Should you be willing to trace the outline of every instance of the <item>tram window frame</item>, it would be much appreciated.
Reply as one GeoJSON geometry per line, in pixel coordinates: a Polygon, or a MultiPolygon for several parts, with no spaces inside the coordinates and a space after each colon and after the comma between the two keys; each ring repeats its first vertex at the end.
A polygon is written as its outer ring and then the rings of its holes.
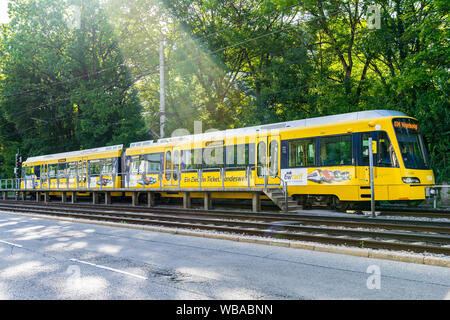
{"type": "Polygon", "coordinates": [[[34,175],[34,166],[28,166],[26,167],[25,168],[25,177],[32,177],[30,176],[34,175]]]}
{"type": "Polygon", "coordinates": [[[67,177],[67,172],[68,164],[66,163],[58,163],[57,168],[57,177],[63,178],[67,177]]]}
{"type": "Polygon", "coordinates": [[[29,179],[34,179],[32,178],[39,179],[40,166],[28,166],[23,168],[25,169],[21,171],[23,172],[22,178],[29,179]]]}
{"type": "Polygon", "coordinates": [[[199,149],[189,149],[181,150],[180,163],[180,170],[182,173],[186,173],[196,171],[203,168],[203,149],[197,148],[199,149]],[[197,159],[197,164],[196,161],[196,157],[197,159]],[[189,157],[189,161],[188,163],[188,159],[189,157]]]}
{"type": "Polygon", "coordinates": [[[361,149],[360,154],[361,152],[360,158],[361,160],[359,164],[361,166],[369,166],[369,148],[368,139],[369,138],[372,136],[372,132],[362,132],[360,135],[360,147],[361,149]],[[364,145],[364,141],[367,141],[367,146],[364,145]],[[366,139],[365,138],[367,136],[369,137],[366,139]],[[363,154],[366,153],[368,154],[363,154]]]}
{"type": "MultiPolygon", "coordinates": [[[[309,138],[304,138],[292,140],[288,140],[288,151],[287,155],[288,159],[287,164],[288,164],[287,168],[301,168],[316,167],[317,149],[317,140],[314,136],[309,138]],[[298,163],[297,160],[293,165],[291,162],[291,153],[295,146],[296,156],[296,160],[298,156],[298,146],[307,146],[306,151],[306,158],[307,162],[303,165],[298,163]],[[310,148],[311,144],[313,148],[312,163],[308,161],[311,159],[310,152],[310,148]]],[[[302,156],[302,157],[304,161],[304,156],[302,156]]]]}
{"type": "Polygon", "coordinates": [[[173,171],[172,176],[174,181],[178,181],[180,169],[179,170],[180,162],[180,150],[176,149],[177,150],[173,150],[172,169],[173,171]]]}
{"type": "Polygon", "coordinates": [[[74,178],[76,177],[78,173],[77,162],[72,162],[68,163],[68,172],[69,178],[74,178]]]}
{"type": "Polygon", "coordinates": [[[395,151],[394,145],[393,145],[388,133],[385,131],[379,131],[377,137],[377,144],[378,142],[377,149],[377,157],[376,166],[381,167],[388,167],[397,168],[399,167],[399,163],[398,158],[395,151]],[[390,163],[384,162],[382,162],[383,158],[381,152],[382,154],[383,149],[381,146],[381,138],[386,139],[387,139],[387,146],[386,153],[390,153],[389,156],[390,163]],[[384,135],[384,137],[380,136],[384,135]]]}
{"type": "Polygon", "coordinates": [[[265,174],[265,171],[267,159],[267,143],[264,141],[259,141],[256,145],[256,153],[257,151],[256,160],[256,164],[257,174],[258,178],[263,178],[265,174]],[[264,150],[260,150],[260,145],[264,146],[264,150]]]}
{"type": "Polygon", "coordinates": [[[164,158],[164,166],[165,180],[167,181],[171,181],[172,179],[172,161],[173,163],[172,156],[172,152],[171,150],[167,150],[165,153],[164,158]]]}
{"type": "MultiPolygon", "coordinates": [[[[354,166],[353,141],[353,134],[338,134],[340,135],[323,136],[319,138],[319,167],[329,167],[350,166],[354,166]],[[335,147],[334,153],[339,155],[334,162],[328,159],[324,160],[323,157],[323,150],[327,151],[326,146],[333,143],[339,144],[343,142],[348,144],[348,148],[347,152],[350,151],[349,158],[345,158],[343,154],[344,154],[343,147],[342,145],[335,147]],[[349,137],[349,141],[342,141],[344,137],[347,140],[349,137]],[[332,141],[336,139],[339,139],[339,141],[332,141]],[[332,142],[327,142],[327,140],[330,141],[332,142]],[[344,161],[344,163],[340,162],[344,161]],[[327,163],[324,162],[327,161],[327,163]]],[[[331,153],[327,152],[327,156],[331,153]]]]}
{"type": "Polygon", "coordinates": [[[400,118],[393,118],[392,123],[397,144],[399,151],[399,155],[396,160],[402,159],[403,165],[406,169],[421,170],[429,170],[431,167],[429,155],[424,139],[420,129],[419,123],[417,119],[407,118],[402,117],[400,118]]]}
{"type": "Polygon", "coordinates": [[[144,155],[144,160],[146,163],[146,173],[149,174],[158,174],[161,170],[161,153],[150,153],[152,154],[148,154],[144,155]],[[157,169],[154,168],[158,167],[157,168],[157,169]],[[153,158],[155,159],[150,159],[153,158]]]}
{"type": "MultiPolygon", "coordinates": [[[[217,171],[221,170],[224,166],[225,162],[225,148],[223,145],[221,146],[206,147],[202,149],[202,156],[203,170],[206,171],[217,171]],[[213,150],[215,154],[216,150],[221,150],[222,154],[222,158],[221,163],[216,163],[218,162],[207,164],[206,161],[205,156],[205,152],[211,152],[211,150],[213,150]]],[[[214,154],[213,160],[216,156],[214,154]]]]}
{"type": "Polygon", "coordinates": [[[48,166],[48,170],[49,178],[56,178],[57,176],[58,164],[56,163],[52,164],[49,164],[48,166]]]}
{"type": "Polygon", "coordinates": [[[225,146],[225,168],[229,169],[240,170],[245,170],[253,164],[250,163],[251,157],[251,148],[249,143],[244,144],[239,144],[229,145],[225,146]],[[239,160],[239,152],[240,148],[245,149],[239,160]],[[233,149],[233,153],[230,152],[231,149],[233,149]],[[233,159],[230,158],[230,155],[232,155],[233,159]],[[243,163],[239,163],[241,159],[243,163]]]}
{"type": "Polygon", "coordinates": [[[277,140],[273,139],[269,142],[268,147],[268,172],[270,177],[272,178],[276,178],[280,169],[279,166],[280,146],[277,140]]]}
{"type": "Polygon", "coordinates": [[[374,166],[378,167],[393,168],[399,168],[399,164],[397,155],[394,147],[388,133],[385,131],[371,131],[367,132],[359,132],[359,151],[358,166],[369,167],[369,151],[368,138],[372,137],[373,141],[376,141],[377,145],[377,151],[374,155],[374,166]],[[391,164],[381,162],[381,151],[383,150],[381,144],[380,139],[382,135],[384,135],[383,139],[388,139],[388,145],[387,152],[391,152],[391,164]],[[363,144],[367,141],[366,145],[363,144]],[[366,152],[366,155],[363,153],[366,152]]]}
{"type": "Polygon", "coordinates": [[[114,171],[114,163],[113,158],[106,158],[102,160],[101,170],[101,174],[106,176],[113,175],[114,171]],[[105,170],[105,168],[108,168],[109,166],[109,170],[105,170]]]}
{"type": "Polygon", "coordinates": [[[48,178],[48,166],[46,164],[42,164],[44,165],[41,165],[41,170],[40,168],[41,176],[41,177],[45,179],[48,178]]]}
{"type": "Polygon", "coordinates": [[[34,175],[36,179],[40,179],[40,173],[41,175],[40,170],[40,166],[38,165],[39,166],[34,166],[34,175]]]}
{"type": "Polygon", "coordinates": [[[101,172],[102,164],[102,160],[100,159],[92,159],[94,160],[89,160],[89,170],[88,170],[90,178],[91,177],[96,176],[100,176],[101,172]],[[97,170],[93,171],[93,168],[97,168],[97,170]],[[98,163],[98,167],[97,165],[98,163]]]}
{"type": "Polygon", "coordinates": [[[146,167],[144,159],[144,155],[134,155],[130,157],[130,171],[129,171],[131,175],[135,175],[144,174],[146,173],[146,167]],[[136,166],[135,164],[137,161],[138,165],[136,166]]]}

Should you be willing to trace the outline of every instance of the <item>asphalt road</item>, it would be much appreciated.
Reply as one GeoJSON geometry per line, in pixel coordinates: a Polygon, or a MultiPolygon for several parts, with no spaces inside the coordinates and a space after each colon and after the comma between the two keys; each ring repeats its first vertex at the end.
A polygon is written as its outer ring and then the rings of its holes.
{"type": "Polygon", "coordinates": [[[136,230],[2,214],[0,216],[0,299],[446,299],[450,299],[450,268],[439,267],[288,248],[136,230]]]}

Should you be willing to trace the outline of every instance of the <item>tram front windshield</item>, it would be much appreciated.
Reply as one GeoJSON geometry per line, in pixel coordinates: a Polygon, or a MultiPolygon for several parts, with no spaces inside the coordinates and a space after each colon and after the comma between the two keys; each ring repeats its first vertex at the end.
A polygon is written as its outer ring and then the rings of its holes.
{"type": "Polygon", "coordinates": [[[428,155],[422,135],[420,134],[418,122],[417,120],[406,118],[393,118],[393,124],[396,135],[405,167],[409,169],[428,169],[430,168],[428,155]]]}

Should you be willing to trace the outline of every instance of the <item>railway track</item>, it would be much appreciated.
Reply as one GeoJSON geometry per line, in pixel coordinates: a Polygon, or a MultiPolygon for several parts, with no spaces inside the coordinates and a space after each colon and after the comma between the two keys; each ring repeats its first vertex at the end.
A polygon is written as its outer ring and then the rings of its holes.
{"type": "Polygon", "coordinates": [[[407,217],[429,218],[439,218],[450,219],[450,211],[442,210],[425,211],[395,210],[389,210],[381,209],[380,211],[383,216],[407,217]]]}
{"type": "Polygon", "coordinates": [[[319,216],[311,214],[247,213],[232,211],[210,211],[167,208],[150,208],[72,204],[39,204],[23,202],[8,202],[0,202],[0,211],[27,213],[122,223],[136,224],[200,230],[280,239],[308,241],[331,244],[337,244],[368,248],[399,250],[436,253],[450,255],[450,223],[426,221],[411,221],[387,219],[380,217],[373,219],[365,217],[319,216]]]}

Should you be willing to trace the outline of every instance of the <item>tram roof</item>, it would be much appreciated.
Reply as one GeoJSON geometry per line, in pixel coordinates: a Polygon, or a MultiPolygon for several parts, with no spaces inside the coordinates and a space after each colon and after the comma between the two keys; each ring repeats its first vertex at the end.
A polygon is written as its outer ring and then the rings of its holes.
{"type": "Polygon", "coordinates": [[[132,143],[129,148],[134,148],[152,145],[162,144],[174,142],[188,141],[192,141],[200,139],[211,139],[229,136],[237,136],[243,134],[247,134],[250,132],[254,132],[276,130],[288,128],[305,127],[333,124],[341,122],[354,121],[366,119],[393,117],[403,117],[408,116],[404,113],[399,111],[389,110],[370,110],[368,111],[363,111],[334,115],[312,118],[282,122],[249,127],[210,132],[198,134],[165,138],[159,139],[156,141],[152,140],[132,143]]]}
{"type": "MultiPolygon", "coordinates": [[[[368,111],[364,111],[304,119],[276,123],[233,129],[229,129],[198,134],[158,139],[156,142],[152,140],[132,143],[129,148],[134,148],[139,147],[185,141],[193,141],[197,139],[211,139],[229,136],[236,136],[253,132],[276,130],[288,128],[297,128],[333,124],[343,122],[377,118],[394,117],[403,117],[407,116],[405,113],[392,110],[372,110],[368,111]]],[[[25,162],[33,162],[54,160],[56,159],[82,156],[113,151],[123,149],[123,145],[110,146],[62,153],[32,157],[28,158],[25,162]]]]}
{"type": "Polygon", "coordinates": [[[116,145],[114,146],[110,146],[83,150],[67,152],[48,155],[37,156],[35,157],[31,157],[26,160],[26,162],[32,162],[47,161],[64,158],[83,156],[91,155],[94,154],[110,152],[123,149],[123,145],[116,145]]]}

